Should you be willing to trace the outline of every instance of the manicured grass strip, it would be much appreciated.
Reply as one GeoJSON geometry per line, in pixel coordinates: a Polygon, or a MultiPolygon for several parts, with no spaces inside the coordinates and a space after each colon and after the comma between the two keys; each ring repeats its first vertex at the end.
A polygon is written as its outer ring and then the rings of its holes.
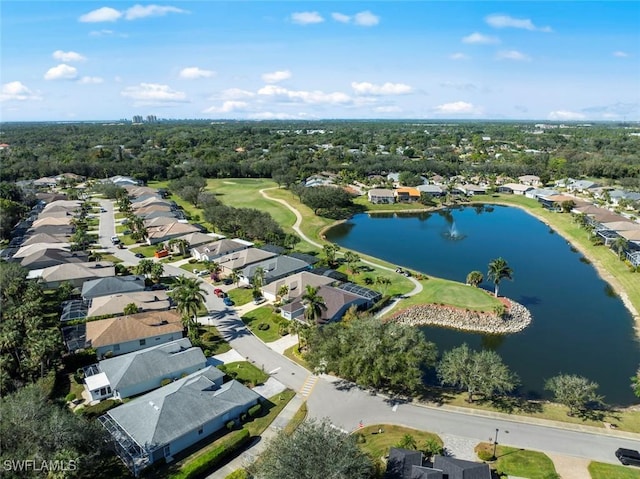
{"type": "Polygon", "coordinates": [[[263,405],[261,415],[246,423],[243,427],[249,431],[252,436],[256,437],[262,434],[266,429],[280,413],[288,403],[295,395],[294,391],[287,389],[281,393],[272,397],[267,401],[263,401],[263,405]]]}
{"type": "Polygon", "coordinates": [[[202,262],[196,262],[194,263],[186,263],[180,266],[179,267],[184,270],[189,272],[193,272],[194,268],[200,271],[206,269],[205,264],[202,262]]]}
{"type": "Polygon", "coordinates": [[[286,325],[288,321],[276,314],[271,306],[264,306],[246,313],[241,319],[257,337],[266,343],[275,341],[281,338],[280,329],[280,325],[286,325]],[[267,329],[265,325],[260,330],[260,324],[268,325],[267,329]]]}
{"type": "Polygon", "coordinates": [[[367,195],[365,195],[356,197],[353,201],[354,204],[362,206],[368,211],[427,211],[434,208],[433,207],[424,205],[418,202],[407,203],[377,204],[370,203],[367,195]]]}
{"type": "Polygon", "coordinates": [[[236,306],[240,306],[248,303],[253,300],[253,290],[250,288],[235,288],[226,292],[236,306]]]}
{"type": "Polygon", "coordinates": [[[288,435],[292,434],[306,418],[308,413],[307,404],[305,400],[296,412],[284,429],[284,433],[288,435]]]}
{"type": "Polygon", "coordinates": [[[431,439],[435,440],[442,446],[443,442],[439,436],[433,433],[394,425],[384,424],[378,424],[365,427],[354,432],[361,434],[365,442],[359,442],[358,445],[362,451],[369,455],[376,462],[381,463],[381,458],[387,456],[391,447],[395,447],[403,438],[406,434],[412,436],[419,450],[426,441],[431,439]]]}
{"type": "Polygon", "coordinates": [[[267,374],[252,364],[246,361],[240,361],[221,365],[216,367],[232,378],[250,387],[266,382],[269,377],[267,374]]]}
{"type": "Polygon", "coordinates": [[[137,246],[139,247],[130,248],[130,251],[135,254],[136,253],[141,253],[147,258],[153,258],[154,254],[157,250],[158,249],[157,245],[148,245],[144,246],[137,246]]]}
{"type": "Polygon", "coordinates": [[[298,344],[290,347],[285,350],[283,355],[309,371],[311,371],[311,367],[307,362],[302,356],[298,350],[298,344]]]}
{"type": "Polygon", "coordinates": [[[495,307],[501,303],[491,293],[479,288],[473,287],[460,283],[443,279],[430,277],[430,279],[420,281],[423,286],[423,291],[414,296],[405,299],[399,304],[399,308],[405,308],[413,305],[434,303],[443,304],[476,311],[493,311],[495,307]]]}
{"type": "Polygon", "coordinates": [[[620,465],[607,464],[593,461],[589,464],[588,469],[592,479],[640,479],[640,469],[636,468],[631,468],[620,465]]]}
{"type": "Polygon", "coordinates": [[[114,263],[114,264],[123,262],[123,260],[113,255],[109,254],[102,254],[102,258],[101,259],[102,261],[106,261],[114,263]]]}
{"type": "MultiPolygon", "coordinates": [[[[496,454],[497,460],[492,464],[498,474],[511,476],[524,477],[530,479],[546,479],[554,477],[558,477],[553,463],[551,459],[543,453],[539,452],[497,445],[496,454]]],[[[493,445],[488,443],[482,443],[477,446],[476,451],[482,450],[491,455],[493,454],[493,445]]]]}

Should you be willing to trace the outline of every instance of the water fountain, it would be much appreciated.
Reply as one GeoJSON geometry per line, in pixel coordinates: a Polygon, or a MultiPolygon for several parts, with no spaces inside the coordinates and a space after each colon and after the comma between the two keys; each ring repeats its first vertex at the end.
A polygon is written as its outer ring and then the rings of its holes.
{"type": "Polygon", "coordinates": [[[449,240],[454,241],[458,241],[463,239],[467,236],[460,233],[457,228],[455,222],[452,222],[448,230],[443,233],[443,237],[449,240]]]}

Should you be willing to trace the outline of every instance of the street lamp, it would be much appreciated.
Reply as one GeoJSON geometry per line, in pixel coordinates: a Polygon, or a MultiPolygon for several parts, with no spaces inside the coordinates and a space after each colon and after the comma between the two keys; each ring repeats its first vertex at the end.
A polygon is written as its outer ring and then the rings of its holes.
{"type": "Polygon", "coordinates": [[[498,441],[498,436],[499,430],[500,429],[496,428],[495,436],[494,438],[493,457],[495,460],[496,456],[496,452],[498,441]]]}

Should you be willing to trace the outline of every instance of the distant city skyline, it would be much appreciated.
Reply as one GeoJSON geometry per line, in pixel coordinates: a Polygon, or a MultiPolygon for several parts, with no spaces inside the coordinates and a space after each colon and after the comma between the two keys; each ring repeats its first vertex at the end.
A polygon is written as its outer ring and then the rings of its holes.
{"type": "Polygon", "coordinates": [[[639,121],[640,114],[640,1],[504,2],[375,1],[369,2],[170,1],[156,4],[119,1],[51,1],[7,0],[2,2],[0,121],[89,121],[154,116],[160,119],[258,120],[281,119],[428,119],[594,121],[639,121]]]}

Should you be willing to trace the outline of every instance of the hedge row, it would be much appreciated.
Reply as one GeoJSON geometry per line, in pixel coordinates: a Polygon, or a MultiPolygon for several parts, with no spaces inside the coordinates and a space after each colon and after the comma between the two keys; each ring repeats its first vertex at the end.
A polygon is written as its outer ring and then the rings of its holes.
{"type": "Polygon", "coordinates": [[[213,449],[202,454],[193,460],[183,465],[177,473],[170,476],[170,479],[193,479],[201,476],[206,472],[215,468],[226,458],[248,443],[251,437],[249,431],[243,429],[230,433],[228,437],[213,449]]]}

